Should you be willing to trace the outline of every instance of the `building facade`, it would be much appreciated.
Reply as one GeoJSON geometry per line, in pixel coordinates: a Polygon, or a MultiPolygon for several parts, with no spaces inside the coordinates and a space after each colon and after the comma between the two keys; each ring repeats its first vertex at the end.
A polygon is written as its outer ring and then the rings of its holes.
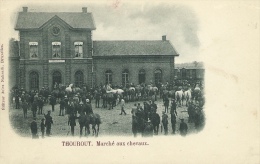
{"type": "Polygon", "coordinates": [[[92,14],[88,12],[86,7],[82,7],[82,12],[28,12],[28,8],[24,7],[22,12],[19,12],[15,30],[19,30],[19,54],[12,55],[11,64],[15,61],[19,63],[17,68],[13,68],[17,78],[15,84],[28,90],[34,90],[43,87],[52,87],[56,84],[62,84],[67,85],[72,83],[79,87],[84,85],[93,86],[108,83],[118,85],[125,85],[128,83],[140,84],[138,83],[151,83],[155,84],[161,82],[168,82],[174,80],[174,58],[178,55],[170,42],[163,35],[162,40],[148,41],[92,41],[92,31],[96,29],[92,14]]]}
{"type": "Polygon", "coordinates": [[[195,84],[203,84],[204,82],[204,77],[205,71],[204,66],[202,62],[197,62],[195,61],[191,63],[176,64],[175,67],[175,78],[174,76],[175,81],[179,83],[183,83],[184,81],[195,84]]]}

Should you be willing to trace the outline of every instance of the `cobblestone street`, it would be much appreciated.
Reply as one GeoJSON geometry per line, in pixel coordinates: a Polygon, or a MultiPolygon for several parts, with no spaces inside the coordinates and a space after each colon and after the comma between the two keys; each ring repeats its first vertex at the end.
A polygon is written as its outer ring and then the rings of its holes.
{"type": "MultiPolygon", "coordinates": [[[[141,104],[144,102],[132,102],[126,103],[125,112],[126,110],[127,115],[120,115],[120,107],[119,105],[110,110],[103,108],[95,108],[94,102],[92,100],[92,105],[94,113],[98,113],[101,117],[102,123],[100,126],[99,137],[106,136],[133,136],[132,131],[132,119],[131,110],[135,103],[139,103],[141,104]]],[[[22,136],[31,137],[30,127],[30,123],[32,120],[32,112],[28,110],[28,118],[24,120],[22,109],[15,109],[11,107],[10,114],[10,120],[13,127],[18,134],[22,136]]],[[[68,126],[68,115],[63,116],[59,116],[59,105],[55,105],[55,111],[51,113],[54,123],[52,127],[52,136],[58,137],[62,137],[71,136],[70,131],[70,126],[68,126]]],[[[194,123],[188,123],[188,118],[187,109],[186,105],[181,107],[177,107],[177,111],[178,117],[176,126],[177,134],[175,135],[179,135],[179,130],[178,132],[180,122],[180,118],[184,118],[186,123],[188,124],[188,133],[195,133],[196,131],[194,128],[194,123]]],[[[164,109],[163,102],[162,104],[162,99],[158,99],[160,100],[156,101],[158,107],[157,112],[161,116],[164,109]]],[[[45,116],[41,115],[37,115],[38,132],[40,136],[40,124],[41,120],[45,116]]],[[[169,134],[167,135],[172,135],[170,116],[169,111],[168,113],[169,119],[168,118],[169,125],[168,123],[169,134]]],[[[76,122],[77,124],[75,128],[75,137],[79,136],[79,125],[77,120],[76,122]]],[[[45,105],[43,108],[44,113],[47,114],[47,111],[52,109],[50,105],[45,105]]],[[[163,132],[161,132],[161,126],[159,129],[159,135],[163,135],[163,132]]]]}

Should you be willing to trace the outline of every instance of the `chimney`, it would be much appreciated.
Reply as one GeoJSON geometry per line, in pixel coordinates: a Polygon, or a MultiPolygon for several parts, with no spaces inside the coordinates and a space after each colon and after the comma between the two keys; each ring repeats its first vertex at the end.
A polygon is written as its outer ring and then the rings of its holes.
{"type": "Polygon", "coordinates": [[[82,7],[82,11],[83,13],[87,13],[87,7],[82,7]]]}
{"type": "Polygon", "coordinates": [[[162,37],[162,41],[166,41],[166,35],[163,35],[162,37]]]}
{"type": "Polygon", "coordinates": [[[27,12],[28,11],[28,7],[23,7],[23,12],[27,12]]]}

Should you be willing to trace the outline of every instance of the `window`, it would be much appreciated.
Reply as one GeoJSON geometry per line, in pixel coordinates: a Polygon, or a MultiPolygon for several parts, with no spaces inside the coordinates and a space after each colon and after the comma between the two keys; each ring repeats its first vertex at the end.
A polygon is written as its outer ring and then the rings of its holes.
{"type": "Polygon", "coordinates": [[[75,57],[78,58],[82,58],[83,56],[83,42],[76,42],[74,43],[75,49],[75,57]]]}
{"type": "Polygon", "coordinates": [[[59,84],[63,83],[62,82],[61,73],[58,71],[54,71],[52,76],[53,78],[53,88],[57,88],[59,84]]]}
{"type": "Polygon", "coordinates": [[[112,71],[111,70],[107,70],[105,73],[106,80],[106,84],[112,84],[112,71]]]}
{"type": "Polygon", "coordinates": [[[30,58],[38,58],[38,42],[29,42],[29,48],[30,54],[30,58]]]}
{"type": "Polygon", "coordinates": [[[52,42],[52,50],[53,58],[60,58],[61,56],[61,42],[52,42]]]}
{"type": "Polygon", "coordinates": [[[155,84],[158,84],[162,82],[162,71],[159,69],[157,69],[157,71],[156,69],[154,73],[155,77],[155,84]]]}
{"type": "Polygon", "coordinates": [[[187,76],[186,72],[187,73],[185,68],[182,68],[181,73],[182,73],[181,77],[183,78],[181,79],[186,79],[186,74],[187,76]]]}
{"type": "Polygon", "coordinates": [[[145,70],[143,69],[139,71],[139,84],[145,83],[146,78],[145,77],[145,70]]]}
{"type": "Polygon", "coordinates": [[[83,85],[84,78],[83,73],[82,71],[77,71],[75,74],[75,86],[78,87],[82,87],[83,85]]]}
{"type": "Polygon", "coordinates": [[[125,85],[129,83],[129,72],[126,68],[122,73],[122,85],[125,86],[127,86],[125,85]]]}
{"type": "Polygon", "coordinates": [[[38,90],[39,88],[39,76],[37,72],[34,71],[30,73],[29,78],[29,82],[30,90],[38,90]]]}

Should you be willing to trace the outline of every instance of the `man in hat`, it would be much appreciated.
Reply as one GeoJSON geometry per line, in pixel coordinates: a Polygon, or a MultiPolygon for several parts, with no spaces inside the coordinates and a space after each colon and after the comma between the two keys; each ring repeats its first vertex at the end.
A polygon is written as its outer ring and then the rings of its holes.
{"type": "Polygon", "coordinates": [[[50,116],[51,110],[50,112],[49,110],[47,115],[44,114],[45,118],[46,122],[45,120],[46,131],[46,135],[49,136],[50,136],[51,132],[51,126],[53,123],[52,117],[50,116]]]}
{"type": "Polygon", "coordinates": [[[164,130],[164,135],[167,135],[168,133],[168,116],[165,111],[162,111],[162,123],[164,130]]]}
{"type": "Polygon", "coordinates": [[[31,123],[31,127],[30,125],[32,136],[33,139],[37,139],[38,138],[37,133],[38,132],[36,118],[34,117],[32,122],[31,123]]]}
{"type": "Polygon", "coordinates": [[[187,124],[185,123],[183,118],[182,117],[179,129],[180,133],[182,136],[186,136],[188,128],[187,124]]]}
{"type": "Polygon", "coordinates": [[[49,102],[50,100],[50,104],[52,107],[52,111],[53,113],[55,109],[56,99],[53,94],[52,97],[51,95],[49,102]]]}
{"type": "Polygon", "coordinates": [[[71,126],[71,135],[74,136],[74,128],[76,125],[76,118],[77,118],[73,112],[69,117],[68,125],[71,126]]]}
{"type": "Polygon", "coordinates": [[[66,103],[63,97],[60,102],[60,109],[59,116],[64,116],[64,112],[66,103]]]}

